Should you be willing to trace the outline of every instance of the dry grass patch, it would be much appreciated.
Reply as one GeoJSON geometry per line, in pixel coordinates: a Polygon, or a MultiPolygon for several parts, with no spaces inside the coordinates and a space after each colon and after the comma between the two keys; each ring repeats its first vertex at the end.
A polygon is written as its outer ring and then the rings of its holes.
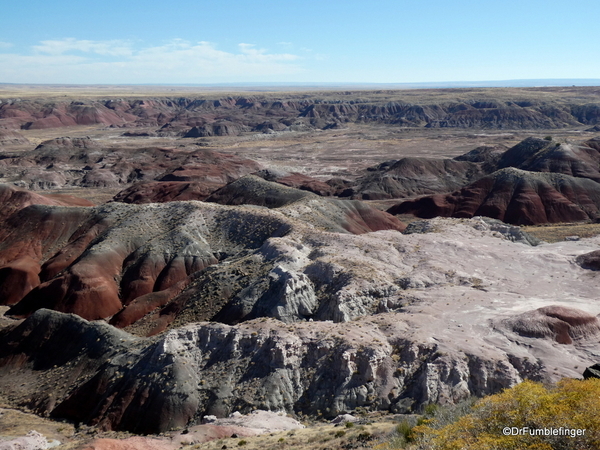
{"type": "Polygon", "coordinates": [[[584,223],[564,223],[562,224],[553,224],[534,226],[522,226],[521,229],[526,232],[544,241],[551,243],[563,241],[569,236],[577,236],[581,238],[587,238],[596,236],[600,234],[600,224],[584,223]]]}
{"type": "Polygon", "coordinates": [[[338,450],[350,448],[358,450],[365,449],[370,449],[384,441],[397,426],[396,422],[384,420],[376,423],[362,425],[358,424],[348,427],[341,425],[336,426],[331,424],[310,426],[304,429],[281,432],[252,437],[222,439],[200,444],[182,447],[186,450],[196,449],[209,450],[235,449],[252,450],[314,450],[321,449],[338,450]]]}

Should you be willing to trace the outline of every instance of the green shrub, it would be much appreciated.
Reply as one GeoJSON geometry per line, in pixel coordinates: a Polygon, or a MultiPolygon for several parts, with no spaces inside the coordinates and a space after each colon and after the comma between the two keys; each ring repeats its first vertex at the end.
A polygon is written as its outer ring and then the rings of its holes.
{"type": "Polygon", "coordinates": [[[410,443],[413,439],[413,427],[408,421],[404,420],[396,427],[396,431],[400,439],[404,443],[410,443]]]}
{"type": "Polygon", "coordinates": [[[450,424],[440,427],[435,416],[429,423],[413,428],[419,448],[425,448],[433,450],[490,450],[494,449],[511,450],[589,450],[600,449],[600,379],[585,380],[565,379],[551,387],[530,381],[526,381],[499,394],[487,397],[474,404],[469,414],[462,416],[450,424]],[[520,429],[536,430],[551,429],[585,430],[584,434],[579,436],[563,435],[531,435],[529,431],[516,435],[504,435],[503,431],[505,427],[520,429]]]}

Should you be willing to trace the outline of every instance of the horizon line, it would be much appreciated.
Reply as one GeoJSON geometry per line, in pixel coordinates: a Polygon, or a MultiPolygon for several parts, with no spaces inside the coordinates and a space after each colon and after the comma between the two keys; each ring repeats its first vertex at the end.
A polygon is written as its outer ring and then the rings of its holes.
{"type": "Polygon", "coordinates": [[[600,78],[551,78],[547,79],[521,79],[499,80],[465,81],[402,82],[268,82],[241,82],[188,83],[140,83],[136,84],[122,83],[10,83],[0,82],[0,86],[29,87],[87,87],[91,86],[98,87],[160,87],[164,88],[175,87],[192,88],[196,87],[213,88],[225,87],[230,88],[240,87],[238,88],[259,87],[263,88],[274,87],[281,89],[285,87],[302,88],[329,88],[333,87],[376,88],[418,89],[451,88],[483,88],[488,87],[492,88],[529,87],[587,87],[600,86],[600,78]]]}

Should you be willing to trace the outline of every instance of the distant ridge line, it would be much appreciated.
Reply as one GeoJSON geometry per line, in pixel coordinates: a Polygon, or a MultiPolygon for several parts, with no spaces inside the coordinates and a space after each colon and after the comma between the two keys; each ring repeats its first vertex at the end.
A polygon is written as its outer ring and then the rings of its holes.
{"type": "Polygon", "coordinates": [[[195,88],[201,87],[209,89],[228,88],[258,88],[283,90],[287,88],[302,89],[325,89],[329,90],[338,88],[343,89],[427,89],[462,88],[515,88],[572,87],[587,87],[600,86],[600,78],[595,79],[526,79],[504,80],[470,81],[413,82],[393,83],[312,82],[267,82],[263,83],[257,82],[178,84],[62,84],[0,83],[0,87],[49,87],[78,88],[86,86],[113,88],[135,87],[139,88],[146,87],[154,87],[167,88],[172,87],[195,88]]]}

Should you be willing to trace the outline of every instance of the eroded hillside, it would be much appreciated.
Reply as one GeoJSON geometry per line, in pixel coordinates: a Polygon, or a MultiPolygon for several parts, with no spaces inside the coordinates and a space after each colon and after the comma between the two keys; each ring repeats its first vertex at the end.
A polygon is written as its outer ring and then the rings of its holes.
{"type": "Polygon", "coordinates": [[[528,379],[546,381],[578,376],[595,361],[600,335],[598,296],[598,236],[544,243],[512,225],[576,221],[581,226],[600,219],[600,197],[596,91],[552,90],[443,90],[434,102],[430,93],[337,93],[130,99],[3,100],[0,106],[0,177],[5,184],[0,185],[0,303],[10,308],[0,323],[0,389],[6,402],[45,415],[107,430],[153,433],[199,424],[205,415],[223,416],[260,409],[331,418],[358,409],[402,414],[417,411],[428,403],[454,403],[473,395],[485,396],[528,379]]]}

